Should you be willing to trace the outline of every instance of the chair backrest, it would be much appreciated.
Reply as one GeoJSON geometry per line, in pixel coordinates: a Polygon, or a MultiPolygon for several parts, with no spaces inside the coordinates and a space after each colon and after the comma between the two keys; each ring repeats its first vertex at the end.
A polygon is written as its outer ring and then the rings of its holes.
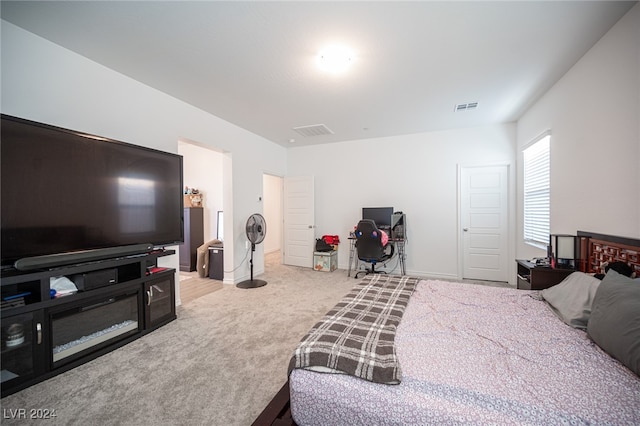
{"type": "Polygon", "coordinates": [[[370,262],[380,261],[387,257],[381,239],[381,232],[377,227],[374,221],[369,219],[364,219],[359,221],[355,233],[357,239],[356,244],[358,258],[363,261],[370,262]]]}

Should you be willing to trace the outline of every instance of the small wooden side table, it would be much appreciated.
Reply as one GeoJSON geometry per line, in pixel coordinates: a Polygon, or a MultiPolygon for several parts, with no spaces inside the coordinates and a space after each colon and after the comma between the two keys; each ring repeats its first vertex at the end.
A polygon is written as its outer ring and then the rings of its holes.
{"type": "Polygon", "coordinates": [[[553,286],[561,282],[561,281],[576,270],[573,269],[567,269],[553,268],[546,266],[540,266],[526,260],[516,260],[517,264],[517,289],[534,290],[542,290],[553,286]]]}

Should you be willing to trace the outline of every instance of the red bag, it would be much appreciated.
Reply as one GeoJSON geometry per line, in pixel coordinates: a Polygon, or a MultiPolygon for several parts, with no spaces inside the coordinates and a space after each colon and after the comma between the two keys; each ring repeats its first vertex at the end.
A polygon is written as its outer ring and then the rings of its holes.
{"type": "Polygon", "coordinates": [[[321,238],[328,244],[331,245],[335,245],[339,244],[339,236],[337,235],[325,235],[321,238]]]}

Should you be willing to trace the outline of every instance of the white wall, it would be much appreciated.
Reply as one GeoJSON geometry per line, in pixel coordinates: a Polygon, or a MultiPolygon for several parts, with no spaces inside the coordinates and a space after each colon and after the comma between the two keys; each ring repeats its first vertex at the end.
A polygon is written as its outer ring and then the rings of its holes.
{"type": "Polygon", "coordinates": [[[390,206],[407,214],[407,273],[452,278],[458,278],[458,192],[457,165],[515,164],[515,124],[505,124],[496,126],[435,132],[288,149],[289,175],[315,175],[315,200],[316,238],[326,234],[341,236],[341,244],[338,254],[338,267],[346,269],[348,264],[348,235],[361,217],[361,207],[390,206]]]}
{"type": "MultiPolygon", "coordinates": [[[[263,173],[267,172],[277,175],[284,175],[286,170],[286,152],[284,148],[161,92],[98,64],[2,20],[1,27],[2,103],[1,108],[3,113],[171,152],[177,152],[178,141],[183,138],[224,151],[223,177],[229,186],[223,192],[225,211],[225,234],[234,236],[225,240],[225,271],[230,271],[244,260],[246,235],[244,229],[247,217],[256,211],[261,212],[262,206],[258,199],[262,192],[263,173]]],[[[249,267],[246,261],[237,271],[225,273],[225,282],[238,282],[249,277],[249,267]]],[[[264,253],[260,247],[255,255],[255,274],[264,271],[264,253]]],[[[171,265],[178,268],[177,256],[172,256],[171,265]]]]}
{"type": "MultiPolygon", "coordinates": [[[[640,238],[640,5],[636,5],[568,72],[537,102],[519,119],[517,128],[518,160],[521,165],[523,147],[537,135],[548,129],[552,130],[551,150],[551,233],[574,233],[578,230],[640,238]]],[[[525,258],[544,255],[543,251],[532,248],[522,241],[522,172],[518,170],[518,197],[517,256],[525,258]]]]}
{"type": "Polygon", "coordinates": [[[202,205],[204,216],[203,236],[205,242],[210,241],[216,238],[217,222],[217,211],[223,210],[223,191],[222,154],[211,149],[201,147],[192,143],[180,141],[178,148],[178,153],[183,156],[183,170],[184,185],[189,187],[198,189],[202,195],[203,201],[202,205]]]}

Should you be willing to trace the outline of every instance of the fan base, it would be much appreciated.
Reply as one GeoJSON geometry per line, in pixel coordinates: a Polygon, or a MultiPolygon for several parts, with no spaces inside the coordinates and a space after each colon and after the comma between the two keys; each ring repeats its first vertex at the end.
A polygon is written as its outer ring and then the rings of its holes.
{"type": "Polygon", "coordinates": [[[246,280],[241,282],[236,285],[236,287],[245,289],[256,288],[264,286],[268,283],[267,282],[263,280],[256,279],[252,279],[250,280],[246,280]]]}

